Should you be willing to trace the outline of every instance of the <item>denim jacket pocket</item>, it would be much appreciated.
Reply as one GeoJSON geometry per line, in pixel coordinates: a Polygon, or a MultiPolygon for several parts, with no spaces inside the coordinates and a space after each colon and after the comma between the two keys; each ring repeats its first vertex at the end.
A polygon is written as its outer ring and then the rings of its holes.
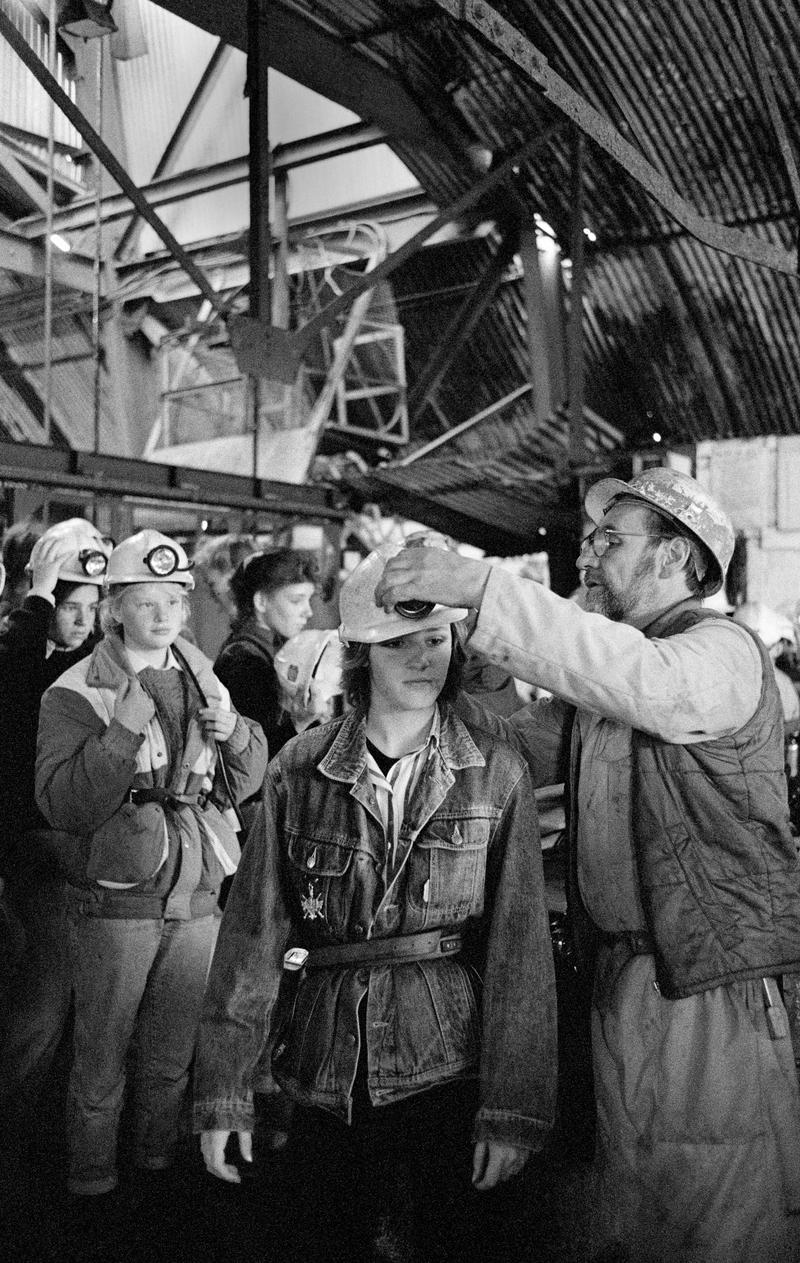
{"type": "Polygon", "coordinates": [[[301,919],[305,922],[324,921],[331,930],[337,930],[339,921],[347,922],[344,892],[344,880],[353,859],[353,847],[294,833],[288,833],[288,876],[298,901],[301,919]]]}
{"type": "Polygon", "coordinates": [[[488,846],[491,823],[487,818],[443,818],[433,819],[415,842],[411,862],[408,902],[424,911],[424,924],[441,924],[443,920],[456,920],[482,913],[488,846]]]}

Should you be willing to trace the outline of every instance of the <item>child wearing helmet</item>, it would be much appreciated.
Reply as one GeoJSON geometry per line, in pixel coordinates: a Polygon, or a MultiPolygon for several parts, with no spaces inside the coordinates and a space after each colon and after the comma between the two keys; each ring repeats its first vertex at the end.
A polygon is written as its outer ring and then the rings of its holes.
{"type": "Polygon", "coordinates": [[[279,1237],[283,1259],[306,1259],[323,1239],[328,1261],[371,1256],[380,1237],[383,1257],[433,1261],[496,1257],[497,1242],[486,1240],[480,1193],[506,1181],[542,1146],[552,1123],[555,1097],[555,996],[535,802],[525,767],[508,746],[458,718],[453,708],[462,665],[459,624],[467,612],[435,606],[385,614],[371,599],[386,558],[377,552],[364,561],[341,587],[343,676],[352,711],[286,745],[268,769],[262,803],[228,900],[206,994],[195,1078],[195,1120],[207,1169],[225,1181],[241,1178],[224,1153],[234,1130],[245,1162],[252,1157],[253,1094],[274,1078],[298,1106],[285,1155],[287,1187],[265,1193],[286,1210],[279,1237]],[[298,963],[304,970],[292,985],[288,968],[298,963]]]}
{"type": "Polygon", "coordinates": [[[257,790],[266,765],[266,746],[259,725],[239,717],[205,656],[181,636],[193,581],[184,547],[156,530],[143,530],[114,548],[108,561],[102,619],[105,635],[90,656],[61,677],[42,699],[37,767],[37,802],[52,826],[79,838],[80,876],[71,925],[75,997],[74,1059],[68,1091],[69,1188],[76,1195],[106,1194],[117,1185],[116,1140],[130,1046],[136,1040],[134,1164],[151,1172],[167,1168],[176,1156],[179,1117],[193,1051],[202,990],[215,939],[217,898],[222,879],[235,870],[239,855],[235,803],[257,790]]]}
{"type": "Polygon", "coordinates": [[[11,611],[0,637],[0,678],[4,705],[0,710],[0,797],[3,807],[0,829],[0,872],[9,906],[25,931],[25,947],[11,993],[7,996],[0,1031],[0,1110],[11,1132],[25,1136],[33,1107],[65,1029],[71,998],[71,979],[65,949],[71,852],[68,839],[55,835],[35,804],[34,781],[38,716],[43,693],[62,673],[88,655],[96,642],[97,612],[110,543],[85,519],[77,518],[56,524],[34,538],[27,565],[31,588],[21,605],[11,611]]]}

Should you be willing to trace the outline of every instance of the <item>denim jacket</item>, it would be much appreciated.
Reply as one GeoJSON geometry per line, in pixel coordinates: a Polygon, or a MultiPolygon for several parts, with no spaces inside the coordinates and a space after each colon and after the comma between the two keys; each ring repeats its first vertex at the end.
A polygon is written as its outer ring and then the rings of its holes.
{"type": "Polygon", "coordinates": [[[368,1091],[374,1105],[386,1104],[448,1081],[480,1075],[480,1102],[474,1138],[503,1140],[533,1150],[540,1148],[553,1122],[556,1078],[555,990],[535,801],[523,762],[507,745],[444,708],[439,735],[407,805],[400,837],[401,873],[387,895],[383,888],[384,830],[368,774],[364,719],[356,712],[290,742],[269,766],[262,802],[227,904],[206,993],[195,1078],[195,1128],[250,1130],[253,1124],[252,1092],[267,1087],[270,1071],[291,1098],[351,1117],[351,1095],[365,1031],[368,1091]],[[338,966],[308,972],[292,997],[281,991],[283,952],[289,946],[315,947],[469,925],[474,954],[412,963],[338,966]]]}

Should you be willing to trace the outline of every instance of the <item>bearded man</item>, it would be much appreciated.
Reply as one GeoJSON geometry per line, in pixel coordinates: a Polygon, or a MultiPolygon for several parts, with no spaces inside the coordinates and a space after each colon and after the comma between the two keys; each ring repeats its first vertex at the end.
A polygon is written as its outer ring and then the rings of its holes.
{"type": "Polygon", "coordinates": [[[484,562],[426,549],[407,549],[388,563],[375,598],[385,609],[416,598],[477,610],[471,645],[513,675],[549,690],[554,697],[525,707],[506,721],[484,714],[484,724],[512,739],[527,756],[538,786],[566,780],[570,802],[569,906],[581,957],[593,962],[592,1050],[597,1104],[597,1178],[606,1222],[595,1222],[594,1243],[604,1256],[662,1263],[782,1263],[800,1257],[800,1097],[779,979],[800,963],[800,872],[789,825],[783,764],[783,723],[771,662],[761,642],[745,628],[703,607],[702,600],[722,587],[735,542],[730,520],[693,478],[662,467],[625,482],[606,478],[589,489],[585,507],[595,527],[580,549],[586,609],[484,562]]]}

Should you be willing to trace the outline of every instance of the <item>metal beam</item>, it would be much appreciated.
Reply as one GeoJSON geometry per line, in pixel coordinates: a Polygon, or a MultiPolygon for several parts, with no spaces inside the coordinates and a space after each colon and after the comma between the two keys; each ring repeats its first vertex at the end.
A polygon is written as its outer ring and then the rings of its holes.
{"type": "Polygon", "coordinates": [[[757,28],[749,0],[738,0],[738,8],[751,58],[754,63],[758,82],[784,163],[789,185],[794,202],[796,216],[800,216],[800,176],[795,155],[777,99],[762,40],[757,28]]]}
{"type": "Polygon", "coordinates": [[[576,128],[573,132],[572,143],[570,251],[572,263],[567,337],[568,345],[568,398],[569,422],[568,457],[571,467],[585,464],[586,456],[584,413],[584,325],[583,306],[585,283],[584,250],[584,199],[583,176],[585,141],[583,133],[576,128]]]}
{"type": "Polygon", "coordinates": [[[47,196],[39,182],[34,179],[10,148],[0,140],[0,186],[6,198],[27,210],[35,208],[44,213],[47,205],[47,196]]]}
{"type": "Polygon", "coordinates": [[[494,298],[504,273],[518,247],[518,233],[509,229],[488,263],[477,285],[466,297],[450,321],[446,324],[425,365],[408,394],[408,408],[412,419],[416,419],[449,370],[456,357],[471,337],[474,330],[494,298]]]}
{"type": "Polygon", "coordinates": [[[324,488],[296,485],[139,460],[85,452],[59,450],[49,447],[17,442],[0,442],[0,478],[7,483],[40,485],[93,492],[97,496],[117,496],[202,506],[243,509],[286,516],[301,515],[306,519],[342,521],[347,512],[335,502],[333,494],[324,488]]]}
{"type": "MultiPolygon", "coordinates": [[[[219,40],[200,78],[184,111],[166,145],[152,175],[153,181],[174,174],[186,145],[189,140],[233,50],[219,40]]],[[[133,250],[141,221],[138,214],[134,213],[117,243],[114,254],[115,259],[125,258],[133,250]]]]}
{"type": "Polygon", "coordinates": [[[534,421],[541,425],[552,411],[554,404],[548,352],[548,334],[544,298],[544,290],[536,229],[532,226],[521,231],[520,252],[523,269],[523,291],[526,319],[526,340],[528,356],[528,375],[533,397],[532,401],[534,421]]]}
{"type": "MultiPolygon", "coordinates": [[[[0,228],[0,269],[43,280],[45,275],[45,251],[42,243],[28,240],[6,229],[0,228]]],[[[58,253],[53,256],[53,279],[57,284],[88,293],[94,292],[94,280],[92,262],[76,255],[58,253]]]]}
{"type": "MultiPolygon", "coordinates": [[[[280,0],[270,0],[270,65],[279,72],[345,107],[364,120],[368,120],[385,129],[390,137],[422,146],[428,155],[451,164],[456,159],[467,173],[470,169],[464,152],[472,138],[446,94],[426,89],[424,108],[408,90],[400,77],[391,73],[370,53],[349,46],[333,31],[280,0]]],[[[223,6],[215,0],[156,0],[163,7],[242,50],[246,50],[246,0],[228,0],[223,6]]]]}
{"type": "MultiPolygon", "coordinates": [[[[42,135],[0,123],[0,136],[4,145],[13,152],[20,164],[33,176],[39,175],[42,179],[46,178],[48,170],[47,160],[39,157],[37,153],[25,148],[25,144],[41,148],[42,144],[42,135]]],[[[65,173],[63,169],[56,168],[54,172],[54,182],[65,196],[80,196],[86,192],[86,186],[78,178],[74,178],[65,173]]],[[[73,146],[61,144],[55,139],[53,148],[56,154],[69,156],[74,159],[76,166],[85,155],[85,151],[77,149],[73,146]]]]}
{"type": "MultiPolygon", "coordinates": [[[[163,206],[247,181],[249,177],[249,158],[245,155],[200,168],[156,179],[138,189],[152,207],[163,206]]],[[[383,142],[385,133],[374,127],[359,124],[338,129],[274,148],[272,160],[272,172],[287,171],[300,166],[356,151],[383,142]]],[[[56,210],[53,219],[54,230],[61,232],[84,229],[94,224],[95,212],[94,197],[89,196],[74,200],[68,207],[56,210]]],[[[102,222],[108,223],[130,214],[132,207],[130,196],[116,192],[101,199],[102,222]]],[[[43,215],[31,215],[17,221],[13,227],[24,237],[36,238],[44,234],[46,226],[43,215]]]]}
{"type": "Polygon", "coordinates": [[[798,254],[700,215],[689,201],[678,194],[671,182],[644,157],[642,153],[625,139],[616,127],[550,67],[546,58],[526,35],[503,18],[495,8],[484,0],[435,0],[441,8],[482,35],[488,44],[526,75],[546,99],[600,146],[678,222],[695,238],[712,248],[778,272],[795,276],[798,270],[798,254]]]}
{"type": "Polygon", "coordinates": [[[56,104],[70,121],[104,166],[125,192],[162,241],[181,264],[207,299],[220,314],[224,316],[226,308],[206,277],[163,222],[150,207],[122,165],[82,113],[74,104],[4,12],[0,8],[0,32],[56,104]]]}
{"type": "MultiPolygon", "coordinates": [[[[246,181],[248,177],[248,158],[240,157],[157,180],[140,188],[139,192],[151,207],[159,207],[246,181]]],[[[60,232],[83,230],[93,225],[95,218],[94,197],[79,198],[66,207],[56,210],[53,219],[54,230],[60,232]]],[[[129,215],[133,205],[131,198],[125,193],[108,194],[101,199],[102,223],[109,223],[129,215]]],[[[41,237],[46,229],[44,217],[36,215],[19,220],[13,225],[16,231],[29,238],[41,237]]]]}
{"type": "Polygon", "coordinates": [[[423,243],[451,222],[458,219],[491,191],[499,188],[512,176],[517,174],[522,163],[544,148],[558,132],[558,127],[551,127],[521,144],[456,200],[374,269],[354,279],[347,288],[297,331],[290,333],[272,326],[264,325],[244,315],[231,317],[227,325],[238,366],[242,372],[255,373],[288,383],[294,381],[306,349],[363,290],[372,288],[413,255],[423,243]]]}
{"type": "Polygon", "coordinates": [[[395,462],[387,468],[407,467],[444,444],[450,442],[461,434],[486,419],[495,415],[520,398],[530,392],[532,388],[530,383],[525,383],[499,400],[467,419],[413,452],[409,455],[395,462]]]}

